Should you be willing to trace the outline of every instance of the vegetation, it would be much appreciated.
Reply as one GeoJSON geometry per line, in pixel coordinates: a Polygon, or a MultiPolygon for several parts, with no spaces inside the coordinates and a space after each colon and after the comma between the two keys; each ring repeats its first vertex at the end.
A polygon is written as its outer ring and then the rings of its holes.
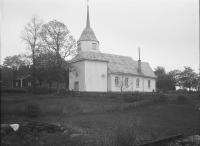
{"type": "Polygon", "coordinates": [[[116,145],[120,146],[137,144],[143,140],[156,139],[175,134],[196,134],[198,123],[198,107],[197,103],[199,96],[195,94],[168,94],[146,93],[137,93],[139,92],[131,93],[98,93],[76,92],[62,91],[59,95],[55,94],[48,94],[14,93],[3,93],[1,100],[2,104],[1,109],[2,119],[2,123],[22,123],[27,119],[36,120],[54,124],[63,125],[72,131],[84,134],[85,136],[75,139],[71,139],[68,135],[64,135],[56,133],[40,133],[37,135],[28,134],[24,135],[26,138],[20,139],[20,136],[10,136],[12,142],[19,143],[24,143],[24,145],[66,145],[66,143],[73,145],[81,145],[112,146],[116,145]]]}
{"type": "Polygon", "coordinates": [[[53,82],[57,82],[57,93],[59,93],[60,87],[60,82],[64,80],[66,84],[66,88],[68,87],[69,77],[69,72],[76,72],[76,69],[66,61],[67,58],[76,54],[76,41],[70,33],[67,27],[64,23],[54,20],[47,23],[43,23],[43,22],[38,16],[34,15],[24,28],[22,31],[21,36],[22,41],[27,44],[27,48],[31,54],[22,55],[22,54],[11,56],[6,57],[3,63],[2,70],[3,81],[2,86],[12,86],[12,80],[19,76],[23,76],[32,75],[34,79],[33,80],[33,89],[36,90],[36,78],[38,81],[41,88],[43,82],[45,81],[49,83],[50,89],[53,82]]]}
{"type": "Polygon", "coordinates": [[[53,20],[44,25],[40,33],[41,38],[43,46],[42,47],[41,53],[44,53],[44,56],[47,61],[53,64],[56,68],[57,80],[56,79],[57,85],[57,94],[59,94],[59,88],[61,77],[63,67],[67,67],[65,65],[65,58],[67,58],[67,57],[75,54],[76,52],[76,42],[74,38],[70,35],[66,25],[62,23],[55,20],[53,20]]]}
{"type": "Polygon", "coordinates": [[[36,57],[40,51],[39,50],[41,46],[40,39],[39,41],[40,33],[43,24],[42,20],[39,19],[39,17],[34,15],[24,28],[21,34],[21,38],[27,45],[28,51],[29,49],[31,53],[30,57],[32,62],[33,73],[32,71],[33,79],[33,83],[34,91],[36,88],[36,65],[35,60],[36,62],[36,57]]]}
{"type": "Polygon", "coordinates": [[[160,66],[158,66],[155,70],[154,72],[157,77],[156,85],[157,89],[157,90],[161,90],[164,92],[171,91],[175,91],[176,87],[177,86],[181,88],[189,89],[189,91],[193,88],[199,91],[200,87],[200,82],[199,75],[196,73],[194,71],[191,67],[185,67],[185,69],[183,71],[177,70],[170,71],[169,73],[166,73],[165,68],[160,66]]]}

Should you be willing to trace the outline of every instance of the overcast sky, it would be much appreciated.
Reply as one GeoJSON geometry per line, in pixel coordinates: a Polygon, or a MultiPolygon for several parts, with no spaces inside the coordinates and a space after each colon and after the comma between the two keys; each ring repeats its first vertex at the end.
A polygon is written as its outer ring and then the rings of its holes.
{"type": "MultiPolygon", "coordinates": [[[[149,63],[153,70],[158,66],[166,67],[165,68],[167,72],[176,69],[183,70],[185,66],[190,66],[198,73],[199,61],[199,0],[89,0],[90,14],[90,25],[100,43],[99,47],[101,52],[106,53],[127,56],[131,56],[134,60],[138,60],[138,47],[140,47],[141,60],[149,63]]],[[[20,34],[24,27],[34,14],[38,15],[46,22],[56,19],[56,20],[64,23],[68,28],[77,41],[86,25],[87,0],[4,0],[0,0],[1,16],[1,64],[5,57],[27,52],[26,45],[20,40],[20,34]]]]}

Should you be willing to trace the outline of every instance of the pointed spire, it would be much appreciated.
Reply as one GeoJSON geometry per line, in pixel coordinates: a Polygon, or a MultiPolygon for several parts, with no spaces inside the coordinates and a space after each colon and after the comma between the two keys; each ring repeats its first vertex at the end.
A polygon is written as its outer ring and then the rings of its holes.
{"type": "Polygon", "coordinates": [[[90,28],[90,24],[89,13],[89,5],[88,4],[89,0],[87,0],[87,17],[86,28],[90,28]]]}
{"type": "Polygon", "coordinates": [[[140,48],[138,48],[139,50],[139,61],[140,59],[140,48]]]}

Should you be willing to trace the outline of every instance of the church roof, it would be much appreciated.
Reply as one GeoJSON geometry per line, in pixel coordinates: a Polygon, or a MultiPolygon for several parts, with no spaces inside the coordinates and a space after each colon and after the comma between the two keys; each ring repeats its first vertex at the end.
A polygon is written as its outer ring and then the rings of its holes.
{"type": "Polygon", "coordinates": [[[141,75],[138,71],[138,61],[133,60],[132,58],[128,56],[124,56],[109,54],[104,53],[88,52],[82,52],[78,54],[70,61],[71,63],[83,60],[92,60],[103,61],[107,61],[108,63],[108,69],[109,73],[124,74],[130,74],[144,76],[151,77],[155,78],[156,77],[153,71],[150,66],[147,62],[141,62],[141,69],[142,73],[141,75]]]}
{"type": "Polygon", "coordinates": [[[99,43],[99,42],[96,37],[94,32],[90,26],[89,11],[89,6],[87,6],[87,16],[86,27],[83,31],[78,41],[76,42],[85,41],[95,41],[99,43]]]}
{"type": "Polygon", "coordinates": [[[94,60],[108,62],[108,60],[104,57],[102,53],[88,52],[82,52],[78,54],[73,58],[72,59],[71,61],[70,59],[70,63],[79,61],[84,60],[94,60]]]}
{"type": "Polygon", "coordinates": [[[92,28],[88,27],[86,27],[83,31],[78,41],[76,42],[85,41],[94,41],[99,42],[96,37],[94,31],[93,32],[92,28]]]}

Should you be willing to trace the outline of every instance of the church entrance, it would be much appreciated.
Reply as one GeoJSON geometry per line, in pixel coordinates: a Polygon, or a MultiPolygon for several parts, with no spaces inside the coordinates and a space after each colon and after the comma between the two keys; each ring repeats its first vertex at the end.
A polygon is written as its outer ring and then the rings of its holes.
{"type": "Polygon", "coordinates": [[[79,91],[79,82],[74,82],[74,89],[75,91],[79,91]]]}

